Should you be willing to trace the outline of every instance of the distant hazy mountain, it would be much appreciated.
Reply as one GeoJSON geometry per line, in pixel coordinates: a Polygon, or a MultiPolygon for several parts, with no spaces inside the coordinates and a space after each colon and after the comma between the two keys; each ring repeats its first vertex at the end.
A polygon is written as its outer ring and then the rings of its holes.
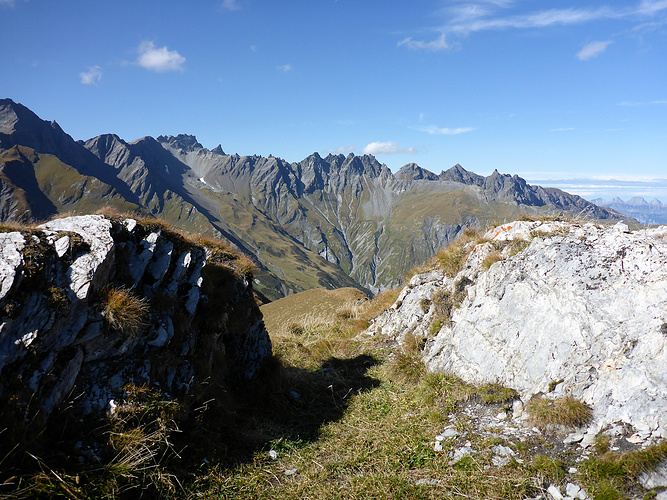
{"type": "Polygon", "coordinates": [[[124,211],[136,211],[158,216],[185,230],[223,237],[255,257],[260,266],[257,288],[271,298],[321,286],[329,288],[353,286],[375,291],[398,283],[412,266],[425,261],[467,227],[514,219],[520,214],[567,214],[590,219],[614,219],[622,216],[557,189],[530,186],[521,178],[495,172],[487,177],[471,173],[457,165],[437,175],[411,162],[394,174],[371,155],[328,155],[325,159],[315,153],[299,162],[290,163],[275,157],[228,155],[220,146],[208,151],[191,135],[147,137],[128,143],[111,133],[77,143],[54,122],[43,121],[25,107],[6,98],[0,101],[0,219],[42,219],[61,212],[90,212],[107,203],[124,211]]]}
{"type": "Polygon", "coordinates": [[[617,197],[607,202],[601,198],[590,200],[595,204],[602,207],[607,207],[627,216],[635,219],[644,225],[663,224],[667,224],[667,205],[663,205],[659,200],[655,199],[648,203],[643,197],[634,197],[626,202],[617,197]]]}

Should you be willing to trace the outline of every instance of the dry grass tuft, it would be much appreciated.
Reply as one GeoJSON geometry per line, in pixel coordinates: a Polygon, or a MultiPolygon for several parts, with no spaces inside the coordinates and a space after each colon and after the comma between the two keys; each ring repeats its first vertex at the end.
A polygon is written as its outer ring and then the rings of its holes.
{"type": "Polygon", "coordinates": [[[17,221],[4,221],[0,223],[0,233],[11,232],[19,232],[29,230],[34,228],[34,226],[25,224],[17,221]]]}
{"type": "Polygon", "coordinates": [[[105,467],[110,480],[106,487],[115,492],[122,488],[153,488],[162,496],[173,497],[177,490],[178,481],[163,466],[170,457],[177,455],[169,439],[170,435],[179,430],[174,417],[183,409],[177,401],[169,400],[145,387],[129,384],[125,386],[126,400],[115,409],[110,416],[109,444],[115,456],[105,467]]]}
{"type": "Polygon", "coordinates": [[[534,398],[528,403],[527,408],[533,423],[539,428],[544,429],[554,425],[561,425],[567,427],[580,427],[590,422],[592,418],[592,410],[588,405],[576,399],[569,396],[553,399],[540,396],[534,398]]]}
{"type": "Polygon", "coordinates": [[[147,326],[146,320],[149,310],[149,304],[148,300],[137,296],[129,290],[122,288],[113,287],[103,290],[104,301],[102,305],[104,317],[111,328],[130,335],[136,336],[141,330],[147,326]]]}
{"type": "Polygon", "coordinates": [[[368,321],[377,317],[391,307],[395,303],[403,288],[403,286],[386,290],[375,295],[375,296],[371,301],[367,303],[365,308],[360,313],[360,317],[368,321]]]}
{"type": "Polygon", "coordinates": [[[484,260],[481,265],[483,270],[487,270],[495,263],[503,260],[503,258],[500,252],[496,251],[494,251],[489,254],[484,260]]]}
{"type": "Polygon", "coordinates": [[[115,207],[109,205],[105,205],[93,213],[96,215],[102,215],[107,218],[114,220],[125,219],[129,218],[137,220],[139,218],[146,221],[146,218],[142,216],[137,213],[127,212],[122,211],[115,207]]]}
{"type": "Polygon", "coordinates": [[[422,361],[422,340],[411,333],[406,333],[400,347],[394,354],[388,364],[389,372],[394,379],[398,379],[404,382],[413,383],[418,383],[421,378],[426,372],[426,368],[422,361]]]}

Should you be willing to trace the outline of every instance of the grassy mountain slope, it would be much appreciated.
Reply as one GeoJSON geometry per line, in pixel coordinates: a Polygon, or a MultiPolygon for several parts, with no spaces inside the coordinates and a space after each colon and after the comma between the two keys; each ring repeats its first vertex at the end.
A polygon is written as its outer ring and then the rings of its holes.
{"type": "Polygon", "coordinates": [[[9,207],[8,213],[3,213],[3,218],[25,221],[32,220],[42,220],[57,214],[68,212],[89,213],[94,212],[107,205],[111,205],[124,212],[138,211],[139,206],[128,201],[114,188],[95,177],[84,175],[61,161],[54,155],[38,153],[29,147],[15,146],[0,153],[0,177],[3,187],[3,207],[9,207]]]}

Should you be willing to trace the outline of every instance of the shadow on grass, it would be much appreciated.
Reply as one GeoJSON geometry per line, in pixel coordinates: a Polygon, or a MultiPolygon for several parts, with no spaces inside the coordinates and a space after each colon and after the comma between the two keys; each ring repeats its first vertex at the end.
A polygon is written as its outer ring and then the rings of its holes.
{"type": "Polygon", "coordinates": [[[316,440],[323,425],[341,418],[353,396],[378,386],[379,381],[367,376],[368,369],[379,363],[374,357],[365,354],[349,359],[328,358],[317,370],[306,370],[284,364],[274,357],[267,359],[259,376],[251,382],[224,385],[209,383],[198,386],[188,401],[160,400],[160,394],[149,390],[146,394],[152,401],[152,407],[138,405],[135,417],[140,423],[137,435],[146,435],[167,421],[176,423],[178,431],[168,431],[158,443],[140,447],[139,454],[151,460],[118,475],[113,466],[118,460],[118,449],[109,445],[109,437],[117,434],[104,419],[84,425],[67,412],[55,413],[47,426],[34,433],[34,443],[28,442],[28,435],[16,437],[24,444],[7,450],[1,445],[0,498],[101,498],[105,497],[122,498],[178,498],[196,481],[199,485],[210,468],[231,469],[253,462],[257,452],[298,447],[316,440]],[[95,454],[94,459],[83,459],[79,451],[82,446],[95,454]],[[178,413],[165,413],[164,408],[173,403],[178,413]]]}
{"type": "Polygon", "coordinates": [[[275,446],[291,447],[304,445],[316,439],[322,426],[342,417],[352,397],[378,386],[380,382],[365,373],[379,361],[366,353],[350,359],[329,358],[316,370],[312,371],[284,365],[276,358],[268,359],[258,379],[225,392],[226,398],[215,397],[215,401],[208,401],[205,408],[199,408],[200,415],[191,415],[190,420],[197,423],[177,435],[175,445],[183,444],[182,458],[189,464],[211,463],[227,468],[252,462],[254,454],[259,451],[267,451],[275,446]]]}

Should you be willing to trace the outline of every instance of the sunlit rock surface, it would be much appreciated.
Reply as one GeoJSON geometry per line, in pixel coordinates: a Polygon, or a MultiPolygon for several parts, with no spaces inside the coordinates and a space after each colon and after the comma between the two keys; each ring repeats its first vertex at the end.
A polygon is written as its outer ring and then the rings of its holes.
{"type": "Polygon", "coordinates": [[[630,232],[625,224],[607,227],[590,224],[527,222],[517,222],[496,228],[485,235],[491,241],[521,239],[530,241],[529,247],[519,253],[495,263],[485,272],[472,257],[490,243],[479,244],[469,259],[466,269],[450,281],[437,272],[413,278],[414,284],[406,289],[392,309],[376,320],[368,333],[392,336],[400,340],[407,330],[428,338],[429,311],[424,312],[423,304],[442,288],[451,290],[465,275],[469,280],[466,297],[453,311],[451,325],[445,325],[426,344],[424,360],[430,370],[453,373],[470,382],[498,382],[517,390],[525,402],[539,392],[551,397],[570,395],[592,406],[594,418],[584,443],[600,430],[631,425],[635,442],[648,442],[667,437],[667,286],[667,226],[630,232]]]}

